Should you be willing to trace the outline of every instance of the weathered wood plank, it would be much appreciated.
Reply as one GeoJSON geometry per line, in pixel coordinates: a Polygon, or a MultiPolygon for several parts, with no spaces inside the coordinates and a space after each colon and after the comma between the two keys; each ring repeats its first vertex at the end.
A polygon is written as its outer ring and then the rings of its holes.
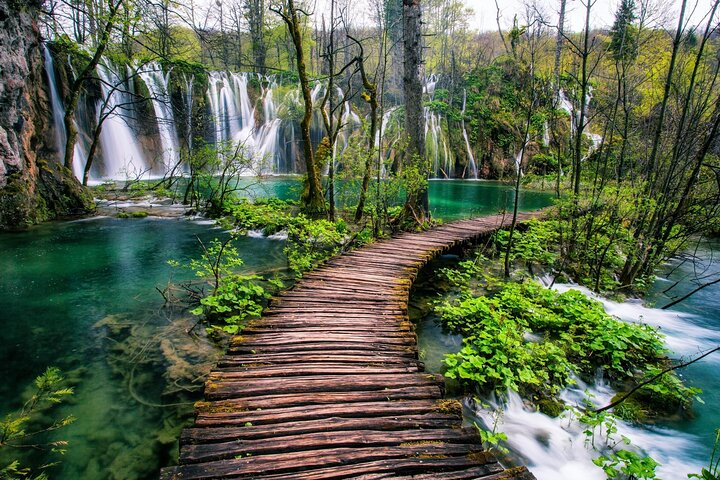
{"type": "MultiPolygon", "coordinates": [[[[198,415],[203,414],[209,423],[214,413],[227,413],[249,411],[261,411],[276,408],[315,406],[337,404],[350,405],[365,402],[390,402],[439,399],[441,395],[441,390],[439,386],[425,386],[421,387],[409,387],[387,388],[383,390],[352,392],[327,392],[307,394],[292,394],[257,396],[248,398],[230,399],[209,402],[205,401],[196,403],[196,411],[198,415]]],[[[418,407],[414,412],[409,413],[396,410],[392,411],[384,409],[376,416],[389,415],[410,415],[426,411],[418,407]]],[[[299,420],[303,420],[302,412],[298,416],[299,420]]],[[[372,410],[366,410],[365,413],[372,414],[372,410]]],[[[438,411],[448,413],[447,409],[438,411]]],[[[348,408],[364,408],[356,406],[348,408]]]]}
{"type": "Polygon", "coordinates": [[[476,442],[476,433],[458,429],[431,429],[424,430],[377,431],[371,430],[338,431],[324,431],[305,434],[283,436],[279,438],[234,440],[234,441],[203,444],[192,444],[184,446],[179,454],[182,463],[195,463],[234,458],[240,455],[263,455],[334,448],[359,448],[397,446],[413,442],[448,444],[472,444],[476,442]]]}
{"type": "MultiPolygon", "coordinates": [[[[461,456],[462,457],[434,458],[413,458],[384,460],[345,466],[316,469],[285,474],[270,475],[263,477],[267,480],[325,480],[342,478],[365,479],[363,480],[397,478],[398,473],[421,472],[434,472],[425,478],[434,479],[433,475],[441,475],[447,470],[472,469],[474,476],[457,478],[484,478],[492,473],[504,471],[498,463],[490,463],[477,467],[477,460],[461,456]],[[386,472],[384,473],[368,473],[370,472],[386,472]]],[[[437,477],[442,479],[447,477],[437,477]]]]}
{"type": "MultiPolygon", "coordinates": [[[[350,402],[342,404],[327,403],[329,404],[306,405],[280,408],[274,408],[270,407],[258,410],[244,410],[236,411],[229,408],[219,408],[199,412],[196,421],[197,426],[221,426],[244,425],[249,422],[254,425],[318,419],[335,417],[352,418],[368,418],[395,415],[419,415],[431,413],[459,413],[456,403],[433,400],[400,400],[398,401],[361,402],[350,402]]],[[[223,405],[232,405],[227,403],[223,405]]]]}
{"type": "Polygon", "coordinates": [[[432,444],[366,448],[341,448],[322,450],[303,451],[228,459],[210,462],[183,465],[164,469],[160,478],[167,480],[173,479],[194,480],[221,478],[251,478],[255,476],[309,469],[321,466],[344,465],[376,460],[438,455],[457,456],[480,451],[479,445],[445,444],[432,444]]]}
{"type": "Polygon", "coordinates": [[[323,375],[300,377],[289,377],[280,382],[273,378],[265,379],[250,379],[239,381],[223,377],[221,372],[215,372],[216,375],[205,383],[206,398],[214,399],[290,393],[381,390],[390,385],[401,386],[423,386],[444,384],[442,378],[432,374],[374,375],[365,375],[348,377],[344,375],[323,375]]]}
{"type": "Polygon", "coordinates": [[[461,416],[435,413],[428,414],[386,417],[356,418],[333,417],[317,420],[301,421],[267,425],[253,425],[238,427],[199,428],[188,428],[183,431],[181,441],[185,444],[212,443],[245,439],[253,439],[276,438],[287,436],[319,432],[365,430],[369,428],[376,431],[401,430],[409,428],[422,429],[435,429],[446,428],[456,424],[461,416]]]}

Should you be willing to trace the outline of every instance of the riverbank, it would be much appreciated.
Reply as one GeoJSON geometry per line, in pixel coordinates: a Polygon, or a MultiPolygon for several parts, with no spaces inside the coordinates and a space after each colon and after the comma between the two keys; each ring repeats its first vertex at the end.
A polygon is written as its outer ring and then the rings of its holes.
{"type": "MultiPolygon", "coordinates": [[[[542,413],[530,402],[511,392],[504,399],[494,396],[481,396],[482,402],[468,401],[469,409],[477,413],[469,419],[478,421],[485,428],[505,433],[509,439],[502,444],[509,448],[515,461],[528,466],[539,479],[605,479],[605,473],[593,463],[601,454],[604,432],[595,439],[597,450],[588,444],[587,425],[576,422],[577,414],[568,412],[556,418],[542,413]]],[[[720,359],[715,355],[681,370],[680,377],[690,386],[703,388],[702,402],[694,402],[691,416],[665,416],[644,424],[630,421],[614,420],[615,441],[620,441],[623,435],[632,440],[633,448],[659,462],[658,477],[669,479],[687,478],[686,473],[698,473],[709,459],[715,436],[714,431],[720,424],[717,408],[720,387],[716,374],[720,359]]],[[[625,322],[649,324],[660,329],[672,358],[685,360],[720,343],[720,323],[713,299],[720,295],[720,289],[706,289],[670,310],[646,307],[641,300],[611,301],[594,295],[584,288],[568,284],[556,284],[552,287],[559,291],[578,290],[601,302],[606,311],[625,322]]],[[[438,300],[431,290],[423,290],[421,281],[412,298],[418,307],[416,321],[419,326],[419,343],[425,352],[428,371],[444,374],[448,367],[440,361],[448,354],[455,354],[462,349],[462,337],[447,330],[430,303],[438,300]]],[[[577,409],[585,409],[588,401],[598,407],[608,404],[616,395],[605,377],[598,376],[585,382],[576,377],[576,384],[561,391],[562,400],[577,409]]],[[[692,264],[674,262],[667,267],[672,274],[670,278],[659,277],[649,294],[648,301],[661,305],[667,303],[661,292],[680,279],[678,295],[693,288],[686,276],[693,273],[692,264]]],[[[709,275],[719,272],[720,267],[711,252],[718,246],[714,243],[711,248],[698,250],[699,257],[707,259],[700,268],[709,275]]],[[[462,259],[458,257],[447,257],[444,262],[434,264],[434,271],[455,265],[462,259]]],[[[444,280],[430,276],[425,283],[433,287],[444,280]]]]}

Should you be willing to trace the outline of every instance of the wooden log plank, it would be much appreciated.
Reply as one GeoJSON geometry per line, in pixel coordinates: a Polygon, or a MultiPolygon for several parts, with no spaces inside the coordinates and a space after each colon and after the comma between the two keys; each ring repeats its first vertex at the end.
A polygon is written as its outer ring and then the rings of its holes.
{"type": "MultiPolygon", "coordinates": [[[[235,458],[240,455],[266,455],[314,450],[323,450],[331,448],[359,448],[397,446],[413,442],[448,444],[468,444],[479,443],[479,438],[476,433],[468,430],[446,429],[384,431],[366,430],[339,431],[326,431],[295,435],[290,435],[277,438],[250,440],[237,439],[232,441],[204,444],[192,444],[184,446],[180,453],[180,461],[184,463],[196,463],[235,458]]],[[[372,427],[369,420],[365,428],[372,427]]]]}
{"type": "Polygon", "coordinates": [[[221,369],[266,366],[264,367],[280,366],[286,368],[300,364],[313,363],[331,363],[335,365],[378,367],[388,367],[392,368],[403,367],[413,367],[420,368],[421,363],[413,357],[405,356],[380,356],[346,355],[342,353],[316,355],[312,354],[297,356],[291,354],[263,355],[228,355],[221,358],[218,362],[217,368],[221,369]]]}
{"type": "MultiPolygon", "coordinates": [[[[209,420],[215,413],[229,413],[241,411],[258,411],[281,408],[307,406],[316,406],[336,404],[346,404],[430,400],[440,399],[441,391],[438,386],[425,386],[423,387],[409,387],[389,388],[378,391],[346,392],[328,392],[308,394],[290,394],[259,396],[247,398],[197,402],[195,406],[198,415],[204,414],[204,418],[209,420]]],[[[375,416],[390,415],[406,415],[417,414],[417,412],[387,411],[383,410],[381,414],[375,416]]],[[[443,410],[431,410],[446,413],[452,410],[447,409],[443,410]]],[[[372,410],[365,410],[366,413],[372,413],[372,410]]],[[[243,426],[245,422],[239,423],[235,423],[243,426]]],[[[368,408],[361,406],[356,408],[368,408]]],[[[305,419],[300,416],[299,420],[305,419]]]]}
{"type": "MultiPolygon", "coordinates": [[[[480,474],[486,476],[491,473],[502,471],[502,467],[496,462],[490,462],[478,467],[477,461],[461,456],[459,457],[437,458],[418,458],[383,460],[365,463],[295,472],[291,474],[276,474],[263,477],[267,480],[326,480],[344,478],[361,479],[366,480],[396,478],[399,472],[434,472],[430,475],[440,474],[444,471],[475,467],[480,474]],[[385,472],[383,473],[368,473],[370,472],[385,472]]],[[[473,478],[483,478],[481,477],[469,477],[473,478]]]]}
{"type": "Polygon", "coordinates": [[[304,364],[294,366],[262,366],[240,367],[228,367],[214,370],[209,377],[211,381],[217,378],[222,379],[265,378],[280,378],[294,376],[325,375],[349,375],[388,374],[417,373],[419,367],[386,365],[376,366],[354,365],[331,363],[322,364],[318,363],[304,364]]]}
{"type": "Polygon", "coordinates": [[[277,438],[287,436],[319,432],[365,430],[369,426],[376,431],[419,429],[446,429],[457,425],[460,417],[456,415],[429,413],[431,414],[385,417],[363,418],[350,418],[334,417],[317,420],[291,422],[269,425],[253,425],[238,427],[200,428],[188,428],[183,430],[181,440],[182,444],[192,444],[224,442],[241,439],[254,439],[277,438]]]}
{"type": "Polygon", "coordinates": [[[416,341],[415,335],[410,333],[399,335],[384,335],[380,336],[367,333],[361,335],[353,332],[347,334],[337,333],[317,333],[309,334],[301,332],[283,332],[281,333],[265,333],[249,335],[235,336],[232,340],[231,344],[232,348],[241,347],[260,347],[280,345],[293,345],[297,344],[331,342],[331,343],[342,342],[397,345],[413,345],[416,341]]]}
{"type": "Polygon", "coordinates": [[[384,364],[392,364],[396,363],[411,364],[417,361],[410,352],[400,355],[393,351],[391,355],[383,352],[369,352],[363,349],[344,350],[340,352],[332,350],[322,350],[309,352],[295,353],[282,352],[276,353],[262,353],[238,355],[226,355],[220,359],[219,365],[224,366],[247,364],[279,364],[318,361],[332,361],[337,363],[384,364]]]}
{"type": "Polygon", "coordinates": [[[386,447],[364,448],[340,448],[317,451],[313,450],[269,455],[254,456],[178,466],[164,469],[161,474],[161,480],[198,480],[220,478],[251,478],[258,475],[264,476],[274,473],[287,473],[298,470],[305,470],[320,466],[344,465],[385,459],[440,455],[451,456],[465,455],[471,452],[479,451],[480,447],[474,444],[469,445],[455,444],[427,444],[386,447]]]}
{"type": "Polygon", "coordinates": [[[249,422],[255,425],[262,425],[295,421],[312,420],[335,417],[352,418],[362,418],[379,417],[395,415],[420,415],[432,413],[456,413],[460,411],[455,403],[451,403],[435,400],[401,400],[397,401],[361,402],[349,402],[345,404],[336,404],[330,403],[324,404],[296,406],[280,408],[269,408],[258,410],[236,411],[231,408],[216,408],[198,412],[196,425],[204,427],[213,426],[241,426],[249,422]]]}
{"type": "Polygon", "coordinates": [[[292,393],[381,390],[390,385],[405,386],[423,386],[443,384],[442,377],[430,374],[374,375],[353,376],[335,375],[296,377],[289,377],[280,382],[275,379],[254,379],[239,381],[223,378],[219,372],[218,375],[207,381],[205,385],[206,398],[213,399],[247,397],[255,395],[266,395],[292,393]]]}
{"type": "MultiPolygon", "coordinates": [[[[462,469],[451,471],[437,471],[429,474],[425,473],[419,474],[403,475],[409,468],[400,469],[396,468],[394,472],[377,474],[366,474],[354,478],[354,480],[383,480],[387,479],[400,480],[498,480],[497,474],[506,472],[499,463],[491,463],[479,466],[475,465],[469,466],[464,464],[462,469]]],[[[448,469],[462,466],[456,464],[448,467],[448,469]]],[[[423,467],[424,471],[430,470],[423,467]]]]}
{"type": "Polygon", "coordinates": [[[335,342],[309,342],[300,344],[248,346],[241,344],[229,348],[228,352],[232,354],[239,354],[246,353],[250,354],[265,353],[296,352],[334,351],[339,353],[345,350],[356,350],[367,349],[367,351],[388,353],[391,352],[400,354],[404,353],[413,356],[417,354],[417,349],[416,345],[396,345],[385,343],[371,343],[355,341],[337,341],[335,342]]]}

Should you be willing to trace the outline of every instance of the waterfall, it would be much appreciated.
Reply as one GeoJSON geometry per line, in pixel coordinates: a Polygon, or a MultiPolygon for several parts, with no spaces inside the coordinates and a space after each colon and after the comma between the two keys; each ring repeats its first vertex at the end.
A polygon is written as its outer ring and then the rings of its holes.
{"type": "Polygon", "coordinates": [[[104,177],[115,179],[125,177],[130,178],[143,177],[150,169],[137,139],[137,135],[128,124],[129,108],[134,100],[126,83],[110,65],[100,64],[96,67],[98,75],[101,80],[101,88],[104,100],[99,100],[97,106],[98,121],[101,120],[101,115],[107,115],[104,122],[100,138],[104,165],[104,177]]]}
{"type": "MultiPolygon", "coordinates": [[[[563,110],[570,114],[571,122],[571,131],[574,136],[577,133],[580,119],[580,112],[575,111],[573,104],[568,99],[564,91],[559,89],[559,107],[563,110]]],[[[583,159],[584,160],[599,147],[603,139],[601,135],[588,132],[585,128],[583,134],[591,140],[591,145],[583,159]]],[[[585,108],[587,108],[592,98],[592,88],[588,87],[585,100],[585,108]]]]}
{"type": "Polygon", "coordinates": [[[188,76],[190,77],[184,76],[185,89],[184,96],[185,120],[186,120],[185,133],[188,151],[192,151],[192,131],[193,109],[193,93],[194,75],[188,76]]]}
{"type": "Polygon", "coordinates": [[[548,122],[546,121],[545,120],[543,127],[543,145],[547,147],[550,145],[550,138],[548,122]]]}
{"type": "MultiPolygon", "coordinates": [[[[65,110],[57,84],[55,73],[53,57],[46,44],[43,44],[44,61],[44,65],[48,83],[51,102],[55,141],[58,158],[61,163],[63,162],[67,136],[64,122],[65,110]]],[[[82,144],[81,138],[78,138],[74,147],[73,168],[73,173],[78,179],[82,180],[84,168],[84,161],[86,154],[82,144]]]]}
{"type": "Polygon", "coordinates": [[[467,151],[469,165],[474,179],[478,179],[478,172],[477,167],[472,151],[469,141],[464,120],[466,108],[466,91],[464,88],[463,93],[463,99],[461,117],[461,125],[463,136],[465,143],[467,151]]]}
{"type": "Polygon", "coordinates": [[[146,85],[151,96],[151,100],[157,121],[158,130],[163,151],[162,156],[164,168],[163,174],[170,171],[178,165],[179,159],[179,146],[173,109],[171,104],[168,86],[170,71],[164,74],[160,65],[156,62],[151,62],[141,66],[138,70],[139,75],[146,85]]]}
{"type": "Polygon", "coordinates": [[[55,75],[53,58],[47,46],[43,43],[44,61],[45,70],[48,80],[49,90],[52,109],[56,147],[60,159],[62,159],[65,148],[66,140],[66,132],[64,122],[64,107],[57,86],[55,75]]]}
{"type": "Polygon", "coordinates": [[[277,110],[272,91],[275,84],[271,83],[269,87],[264,89],[262,102],[264,121],[262,125],[256,126],[256,113],[248,92],[248,74],[240,73],[210,72],[210,82],[207,93],[215,125],[216,141],[217,146],[230,141],[232,146],[240,147],[242,153],[252,161],[252,168],[242,173],[249,174],[277,171],[280,167],[279,153],[277,148],[281,122],[277,115],[277,110]]]}
{"type": "MultiPolygon", "coordinates": [[[[433,175],[437,175],[440,171],[444,177],[449,177],[450,163],[450,154],[448,146],[442,130],[441,123],[442,119],[441,115],[433,112],[427,106],[423,109],[425,120],[425,135],[426,155],[432,160],[433,168],[433,175]]],[[[432,101],[438,79],[437,75],[431,75],[424,80],[423,92],[427,94],[432,101]]]]}

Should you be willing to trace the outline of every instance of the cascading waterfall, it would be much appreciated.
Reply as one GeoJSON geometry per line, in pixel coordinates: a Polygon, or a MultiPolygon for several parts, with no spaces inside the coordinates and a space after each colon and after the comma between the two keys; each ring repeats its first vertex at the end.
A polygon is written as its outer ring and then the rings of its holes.
{"type": "MultiPolygon", "coordinates": [[[[67,141],[67,135],[64,122],[65,112],[64,106],[57,85],[54,66],[54,61],[50,52],[47,46],[43,43],[44,61],[44,65],[46,74],[48,81],[54,126],[55,140],[58,157],[61,163],[64,159],[65,146],[67,141]]],[[[82,138],[78,138],[74,147],[73,168],[73,172],[78,179],[82,180],[86,155],[86,150],[83,146],[83,142],[82,138]]]]}
{"type": "MultiPolygon", "coordinates": [[[[558,94],[559,107],[570,115],[571,121],[571,131],[574,136],[577,132],[580,119],[580,112],[575,110],[574,106],[567,97],[564,91],[561,89],[558,94]]],[[[584,129],[584,135],[591,140],[591,145],[583,160],[585,159],[600,146],[603,140],[602,135],[591,133],[584,129]]],[[[592,88],[588,86],[588,89],[585,100],[585,108],[587,108],[592,98],[592,88]]],[[[549,145],[549,135],[547,132],[547,127],[546,125],[544,135],[547,135],[547,140],[545,144],[549,145]]]]}
{"type": "MultiPolygon", "coordinates": [[[[100,142],[91,174],[91,181],[165,175],[180,162],[181,147],[191,149],[194,131],[193,120],[195,79],[193,75],[163,70],[159,63],[152,62],[136,68],[124,66],[119,69],[111,63],[103,60],[97,70],[102,98],[96,101],[83,98],[77,108],[81,113],[88,103],[89,112],[85,116],[78,114],[78,140],[75,148],[74,173],[81,179],[94,123],[105,116],[100,142]],[[139,120],[136,104],[142,98],[134,90],[135,80],[144,82],[149,93],[159,135],[155,141],[143,129],[147,122],[139,120]],[[178,84],[182,86],[175,106],[171,103],[170,80],[172,75],[182,75],[178,84]]],[[[252,160],[252,166],[244,174],[295,172],[299,152],[296,113],[303,108],[299,88],[288,90],[280,87],[274,77],[253,74],[212,71],[208,73],[207,99],[213,127],[215,144],[228,149],[241,145],[243,154],[252,160]],[[256,79],[261,91],[256,103],[249,95],[249,84],[256,79]]],[[[442,124],[442,116],[425,108],[426,147],[436,175],[449,176],[453,174],[452,156],[442,124]]],[[[362,126],[362,120],[347,99],[338,109],[336,121],[343,125],[333,153],[341,169],[343,151],[347,150],[351,135],[362,126]]],[[[54,122],[57,126],[55,144],[60,155],[64,150],[65,136],[63,124],[64,110],[55,80],[50,52],[45,50],[46,65],[54,122]]],[[[315,106],[311,131],[314,146],[325,136],[319,105],[325,90],[324,85],[318,81],[311,89],[311,96],[315,106]]],[[[477,168],[463,121],[463,134],[469,158],[468,175],[477,179],[477,168]]],[[[425,80],[424,91],[432,100],[439,79],[433,74],[425,80]]],[[[387,127],[397,106],[387,109],[381,121],[383,136],[389,133],[387,127]]],[[[375,144],[381,144],[378,131],[375,144]]],[[[341,91],[338,95],[339,102],[343,95],[341,91]]]]}
{"type": "Polygon", "coordinates": [[[107,115],[104,121],[100,138],[102,149],[102,155],[104,166],[104,176],[114,179],[126,177],[131,178],[144,178],[151,169],[137,140],[137,133],[129,126],[128,121],[130,110],[129,106],[133,104],[133,99],[126,81],[109,65],[100,63],[97,68],[98,75],[101,80],[101,88],[104,100],[98,100],[97,109],[98,117],[107,115]]]}
{"type": "Polygon", "coordinates": [[[547,148],[550,144],[550,136],[548,123],[546,120],[543,125],[543,145],[547,148]]]}
{"type": "MultiPolygon", "coordinates": [[[[503,413],[497,428],[508,436],[508,446],[533,473],[540,480],[606,479],[603,471],[591,462],[601,454],[586,445],[587,437],[583,432],[588,428],[565,416],[553,418],[536,411],[531,411],[516,393],[510,392],[505,402],[489,399],[490,409],[475,407],[478,415],[489,428],[494,424],[493,412],[500,406],[503,413]]],[[[641,301],[616,302],[599,297],[582,286],[555,283],[553,288],[562,291],[576,289],[601,302],[608,313],[628,322],[643,322],[662,329],[666,344],[674,355],[689,358],[720,344],[720,333],[712,320],[712,314],[702,313],[693,314],[642,306],[641,301]]],[[[617,420],[618,431],[613,435],[618,441],[623,435],[631,440],[633,446],[641,450],[661,464],[657,469],[658,478],[686,478],[689,472],[699,472],[703,465],[698,459],[703,457],[712,444],[692,433],[682,432],[670,426],[650,425],[640,426],[617,420]]],[[[576,384],[563,391],[562,398],[566,404],[580,407],[587,398],[598,407],[609,404],[616,393],[599,374],[591,385],[575,377],[576,384]]],[[[696,368],[707,370],[705,374],[713,378],[720,365],[718,356],[712,356],[702,361],[707,365],[696,368]]],[[[706,417],[715,407],[709,403],[699,415],[706,417]]],[[[712,293],[707,298],[702,305],[712,305],[712,293]]],[[[599,438],[595,444],[603,445],[599,438]]],[[[705,392],[711,396],[715,392],[705,392]]]]}
{"type": "Polygon", "coordinates": [[[248,74],[240,73],[211,72],[209,89],[207,93],[215,124],[216,142],[219,145],[230,141],[233,146],[240,146],[244,155],[252,160],[252,167],[243,173],[249,174],[266,173],[280,168],[280,161],[277,157],[278,138],[281,121],[277,116],[277,112],[272,93],[273,83],[263,91],[263,105],[264,123],[256,128],[256,113],[248,93],[248,74]]]}
{"type": "Polygon", "coordinates": [[[162,160],[164,167],[163,175],[179,164],[179,142],[177,137],[176,124],[168,88],[170,71],[164,73],[161,66],[156,62],[151,62],[139,67],[138,73],[146,85],[151,95],[151,100],[155,114],[162,147],[162,160]]]}
{"type": "Polygon", "coordinates": [[[476,163],[473,154],[469,141],[465,125],[464,119],[466,108],[466,99],[467,93],[465,89],[463,91],[463,99],[461,117],[461,125],[463,136],[465,142],[471,174],[472,174],[472,178],[477,179],[478,177],[478,172],[476,163]]]}
{"type": "MultiPolygon", "coordinates": [[[[425,120],[425,134],[426,154],[432,160],[433,170],[433,175],[437,176],[440,172],[445,178],[449,177],[450,169],[450,152],[441,125],[441,116],[433,112],[427,106],[423,108],[425,120]]],[[[434,96],[436,86],[439,78],[435,75],[430,75],[425,81],[423,88],[423,92],[432,100],[434,96]]]]}
{"type": "Polygon", "coordinates": [[[194,75],[184,76],[184,82],[185,86],[184,97],[185,119],[186,120],[185,131],[185,137],[187,144],[188,151],[192,150],[193,141],[192,136],[193,103],[194,105],[193,93],[194,75]]]}
{"type": "Polygon", "coordinates": [[[524,151],[530,139],[529,134],[527,134],[524,143],[516,155],[514,161],[516,175],[523,176],[522,167],[522,162],[524,151]]]}
{"type": "Polygon", "coordinates": [[[64,107],[58,89],[55,76],[54,64],[52,56],[47,46],[43,44],[44,61],[45,71],[47,76],[52,110],[53,120],[55,127],[55,139],[57,151],[61,158],[65,149],[66,139],[66,132],[64,122],[64,107]]]}

